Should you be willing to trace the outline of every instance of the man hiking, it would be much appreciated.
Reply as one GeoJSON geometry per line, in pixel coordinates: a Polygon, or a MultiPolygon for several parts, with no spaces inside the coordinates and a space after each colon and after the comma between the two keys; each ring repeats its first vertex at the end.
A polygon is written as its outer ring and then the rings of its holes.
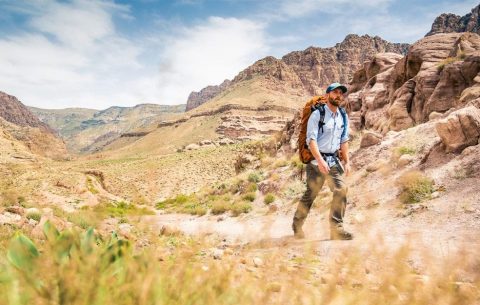
{"type": "Polygon", "coordinates": [[[343,228],[343,218],[345,213],[347,189],[344,180],[344,172],[347,176],[350,171],[350,166],[348,152],[348,143],[349,137],[348,126],[348,117],[344,108],[340,107],[343,101],[343,96],[347,91],[346,87],[338,83],[333,83],[327,87],[325,95],[312,99],[305,107],[301,123],[306,127],[306,132],[300,133],[299,142],[301,160],[306,163],[307,183],[307,189],[301,198],[294,216],[292,226],[295,238],[304,238],[302,227],[314,200],[325,182],[326,181],[333,194],[330,210],[330,239],[350,240],[354,236],[343,228]],[[344,161],[344,166],[341,162],[340,158],[344,161]],[[305,139],[305,143],[301,143],[305,139]]]}

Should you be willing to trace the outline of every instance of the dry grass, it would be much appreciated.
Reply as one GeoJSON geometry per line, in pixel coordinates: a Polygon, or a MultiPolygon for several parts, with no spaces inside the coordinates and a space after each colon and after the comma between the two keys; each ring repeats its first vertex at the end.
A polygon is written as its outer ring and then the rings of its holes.
{"type": "Polygon", "coordinates": [[[47,240],[43,243],[33,242],[22,235],[16,235],[11,241],[7,251],[2,252],[0,258],[0,303],[11,305],[36,304],[113,304],[117,305],[138,304],[353,304],[363,305],[378,304],[456,304],[477,304],[480,297],[480,260],[474,253],[437,259],[424,255],[432,264],[429,269],[420,271],[411,262],[412,256],[408,246],[392,252],[382,248],[370,249],[365,253],[355,248],[349,248],[332,255],[328,261],[320,260],[314,252],[306,250],[301,255],[290,258],[274,251],[259,255],[240,250],[234,254],[225,254],[218,260],[213,258],[209,249],[216,244],[202,238],[195,240],[181,235],[157,236],[144,232],[149,241],[149,246],[137,249],[128,241],[119,239],[114,235],[106,240],[94,235],[92,231],[58,231],[48,226],[44,231],[47,240]]]}
{"type": "Polygon", "coordinates": [[[407,204],[412,203],[417,203],[429,198],[434,191],[433,180],[422,173],[418,171],[411,171],[402,175],[397,181],[400,188],[400,193],[399,197],[402,202],[407,204]]]}

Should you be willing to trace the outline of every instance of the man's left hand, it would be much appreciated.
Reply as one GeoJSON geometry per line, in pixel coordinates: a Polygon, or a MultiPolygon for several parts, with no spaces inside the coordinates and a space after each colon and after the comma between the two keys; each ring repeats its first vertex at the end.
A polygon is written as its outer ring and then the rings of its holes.
{"type": "Polygon", "coordinates": [[[348,177],[351,171],[351,169],[350,162],[346,162],[344,165],[344,169],[346,177],[347,175],[348,177]]]}

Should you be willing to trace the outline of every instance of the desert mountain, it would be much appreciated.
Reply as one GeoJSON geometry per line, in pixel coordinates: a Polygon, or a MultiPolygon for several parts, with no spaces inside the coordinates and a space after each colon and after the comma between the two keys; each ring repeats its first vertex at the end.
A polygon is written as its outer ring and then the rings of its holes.
{"type": "Polygon", "coordinates": [[[226,81],[218,86],[210,86],[203,89],[198,93],[192,92],[187,103],[187,110],[191,110],[219,94],[229,87],[257,76],[263,76],[269,79],[268,87],[276,91],[285,91],[289,89],[295,90],[297,95],[313,95],[321,93],[334,80],[345,83],[351,79],[353,72],[357,70],[363,62],[373,57],[378,52],[391,52],[401,54],[405,54],[409,44],[391,43],[386,41],[377,36],[373,37],[366,35],[360,36],[352,34],[345,37],[342,42],[328,48],[310,47],[302,51],[295,51],[288,54],[279,59],[270,56],[258,61],[238,74],[231,83],[226,81]]]}
{"type": "Polygon", "coordinates": [[[11,140],[11,147],[18,147],[14,151],[25,153],[27,152],[46,157],[53,158],[64,158],[66,154],[65,144],[48,125],[42,122],[24,105],[15,97],[0,91],[0,126],[2,131],[2,135],[3,140],[11,140]],[[21,147],[27,148],[25,152],[21,147]]]}
{"type": "Polygon", "coordinates": [[[227,88],[231,84],[230,80],[227,79],[219,85],[208,86],[202,89],[198,92],[191,92],[187,100],[186,112],[199,106],[200,105],[211,99],[227,88]]]}
{"type": "Polygon", "coordinates": [[[432,25],[431,31],[426,34],[426,36],[442,33],[468,32],[472,32],[480,34],[480,4],[471,10],[471,12],[463,16],[459,16],[454,14],[448,13],[442,14],[436,18],[432,25]]]}
{"type": "Polygon", "coordinates": [[[91,109],[75,108],[62,109],[58,110],[43,109],[31,107],[30,109],[41,121],[46,123],[58,132],[66,142],[70,151],[78,153],[84,153],[93,152],[100,149],[105,145],[118,138],[124,135],[128,136],[128,132],[148,126],[155,122],[163,120],[173,113],[180,113],[185,111],[185,105],[177,105],[173,106],[150,104],[141,104],[133,107],[120,107],[116,106],[100,111],[91,109]]]}
{"type": "Polygon", "coordinates": [[[197,94],[192,94],[187,105],[188,112],[168,121],[162,122],[145,135],[140,133],[138,137],[121,138],[111,143],[106,148],[120,154],[143,153],[170,153],[185,147],[196,149],[194,145],[189,147],[189,144],[199,144],[203,141],[211,141],[214,146],[220,142],[239,141],[261,138],[282,130],[286,123],[292,119],[295,112],[312,94],[322,93],[326,86],[334,80],[345,82],[353,77],[353,73],[367,60],[372,58],[377,52],[394,52],[400,55],[406,52],[408,45],[390,43],[378,37],[352,35],[348,35],[343,41],[330,48],[319,48],[311,47],[303,51],[292,52],[279,59],[267,57],[256,62],[242,71],[230,82],[225,82],[219,87],[209,87],[197,94]],[[207,96],[214,96],[205,102],[207,96]]]}

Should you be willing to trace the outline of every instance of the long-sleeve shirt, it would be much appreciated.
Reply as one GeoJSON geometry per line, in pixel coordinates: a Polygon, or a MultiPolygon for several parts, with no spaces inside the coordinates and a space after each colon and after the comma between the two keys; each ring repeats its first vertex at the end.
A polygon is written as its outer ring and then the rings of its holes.
{"type": "MultiPolygon", "coordinates": [[[[323,134],[321,129],[319,129],[320,111],[314,111],[310,116],[307,125],[307,131],[306,144],[309,145],[312,139],[317,141],[318,148],[321,153],[334,153],[339,149],[341,144],[349,140],[348,115],[346,115],[346,120],[345,125],[339,109],[334,114],[326,104],[325,107],[325,113],[323,129],[323,134]],[[346,133],[342,133],[346,127],[346,133]]],[[[330,156],[326,156],[328,166],[333,166],[335,163],[335,159],[330,156]]],[[[317,161],[313,160],[311,164],[318,165],[317,161]]]]}

